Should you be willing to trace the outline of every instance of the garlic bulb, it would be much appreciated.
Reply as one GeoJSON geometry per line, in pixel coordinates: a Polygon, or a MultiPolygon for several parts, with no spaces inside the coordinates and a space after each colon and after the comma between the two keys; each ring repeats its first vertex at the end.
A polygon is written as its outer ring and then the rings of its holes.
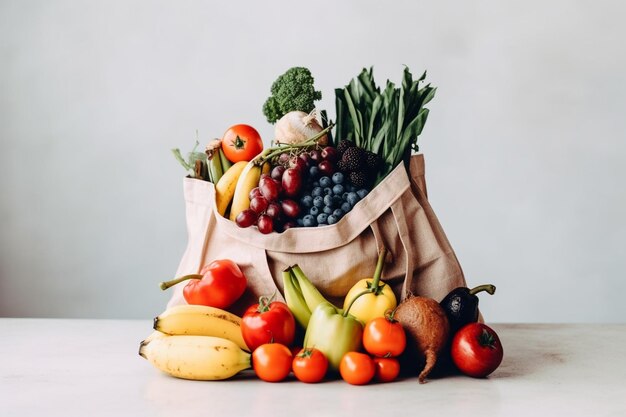
{"type": "MultiPolygon", "coordinates": [[[[316,118],[317,114],[315,110],[308,114],[301,111],[293,111],[286,114],[275,124],[275,143],[280,144],[295,144],[303,142],[314,136],[324,130],[316,118]]],[[[327,138],[325,135],[317,142],[321,144],[327,143],[327,138]]]]}

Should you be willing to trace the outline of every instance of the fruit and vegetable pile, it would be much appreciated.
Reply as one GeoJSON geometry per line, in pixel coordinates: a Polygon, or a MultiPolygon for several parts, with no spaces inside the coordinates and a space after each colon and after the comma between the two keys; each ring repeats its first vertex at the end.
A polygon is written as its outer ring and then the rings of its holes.
{"type": "Polygon", "coordinates": [[[264,149],[260,135],[254,127],[242,123],[228,128],[222,138],[211,141],[204,152],[192,150],[185,161],[179,149],[174,150],[175,156],[194,178],[214,183],[218,213],[244,227],[255,227],[262,233],[282,232],[293,227],[316,227],[336,224],[397,166],[407,160],[413,150],[418,150],[417,140],[427,119],[428,109],[424,107],[434,96],[436,88],[423,84],[425,73],[416,81],[407,67],[400,87],[388,81],[384,90],[375,84],[372,70],[364,70],[345,87],[336,89],[336,122],[328,119],[326,111],[316,112],[315,101],[321,99],[321,92],[315,90],[313,77],[308,69],[294,66],[278,78],[271,87],[271,95],[264,104],[263,111],[269,123],[275,123],[275,135],[270,148],[264,149]]]}
{"type": "MultiPolygon", "coordinates": [[[[154,319],[154,332],[140,343],[139,354],[161,370],[175,377],[199,380],[223,380],[250,369],[263,381],[276,382],[288,379],[291,372],[298,381],[314,383],[339,377],[352,385],[394,381],[402,374],[417,373],[421,383],[438,367],[476,377],[486,377],[499,366],[504,351],[495,331],[479,321],[477,292],[495,293],[494,285],[454,289],[442,300],[413,295],[399,303],[391,287],[382,280],[388,252],[383,246],[375,263],[372,259],[372,275],[357,281],[347,294],[341,307],[334,305],[318,290],[299,265],[286,266],[281,276],[285,302],[276,300],[276,294],[265,294],[240,317],[228,310],[242,297],[249,284],[239,265],[228,259],[213,260],[196,273],[159,284],[163,290],[184,282],[183,296],[187,304],[169,308],[154,319]]],[[[416,81],[406,67],[400,87],[388,81],[383,90],[374,83],[372,70],[365,69],[346,86],[335,90],[336,121],[329,120],[325,111],[317,112],[314,103],[322,97],[308,68],[293,67],[271,85],[271,95],[262,107],[268,122],[275,124],[275,136],[266,150],[257,129],[243,123],[229,128],[221,139],[210,141],[203,153],[193,149],[185,159],[178,149],[173,153],[193,178],[214,183],[216,212],[243,228],[252,227],[264,234],[281,233],[292,227],[331,227],[342,219],[396,167],[408,160],[429,114],[425,106],[434,96],[436,89],[424,83],[425,73],[416,81]]]]}

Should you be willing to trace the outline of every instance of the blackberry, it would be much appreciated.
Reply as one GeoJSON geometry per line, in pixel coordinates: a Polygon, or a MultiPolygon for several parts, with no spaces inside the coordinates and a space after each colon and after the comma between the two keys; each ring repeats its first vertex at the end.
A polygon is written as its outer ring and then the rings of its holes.
{"type": "Polygon", "coordinates": [[[336,149],[340,157],[341,157],[346,150],[351,147],[355,146],[353,142],[349,140],[341,140],[337,146],[336,149]]]}
{"type": "Polygon", "coordinates": [[[366,151],[366,162],[367,168],[374,170],[377,170],[380,166],[382,164],[382,160],[379,155],[369,151],[366,151]]]}
{"type": "Polygon", "coordinates": [[[350,180],[353,185],[358,188],[363,188],[367,186],[368,184],[368,178],[365,172],[361,171],[354,171],[349,174],[349,176],[350,180]]]}
{"type": "Polygon", "coordinates": [[[341,160],[345,165],[346,171],[357,171],[365,167],[366,159],[365,151],[363,149],[356,147],[351,147],[346,150],[343,155],[341,160]]]}
{"type": "Polygon", "coordinates": [[[341,171],[344,172],[348,172],[346,165],[343,160],[340,159],[337,164],[337,168],[341,171]]]}

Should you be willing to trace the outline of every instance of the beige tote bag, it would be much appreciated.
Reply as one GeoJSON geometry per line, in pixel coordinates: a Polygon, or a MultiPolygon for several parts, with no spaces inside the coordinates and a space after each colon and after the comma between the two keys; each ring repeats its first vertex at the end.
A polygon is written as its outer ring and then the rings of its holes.
{"type": "MultiPolygon", "coordinates": [[[[309,278],[329,300],[341,306],[345,295],[359,279],[373,277],[380,246],[385,246],[391,254],[383,270],[383,280],[391,285],[398,299],[404,299],[409,293],[430,297],[439,301],[452,289],[466,285],[462,270],[438,220],[428,201],[424,175],[424,157],[419,154],[411,156],[408,173],[403,164],[399,165],[376,187],[336,224],[322,227],[288,229],[282,233],[261,234],[255,227],[243,229],[217,213],[215,202],[215,191],[213,183],[189,178],[184,179],[188,244],[175,276],[197,273],[205,264],[218,259],[231,259],[241,267],[248,281],[248,288],[242,297],[230,310],[239,315],[261,295],[277,295],[278,299],[282,298],[282,270],[297,263],[309,278]]],[[[176,285],[168,307],[185,303],[182,292],[186,281],[176,285]]]]}

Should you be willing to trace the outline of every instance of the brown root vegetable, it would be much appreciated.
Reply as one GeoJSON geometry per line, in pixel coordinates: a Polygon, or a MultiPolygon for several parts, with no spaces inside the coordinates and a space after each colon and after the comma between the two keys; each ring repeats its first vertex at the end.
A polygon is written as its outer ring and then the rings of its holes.
{"type": "Polygon", "coordinates": [[[424,368],[420,373],[418,378],[420,383],[424,383],[426,378],[433,368],[437,360],[438,355],[445,347],[449,337],[449,324],[445,312],[437,301],[433,299],[419,296],[410,296],[399,305],[395,313],[394,318],[400,322],[405,330],[407,335],[407,342],[413,344],[417,351],[419,358],[424,364],[424,368]]]}

